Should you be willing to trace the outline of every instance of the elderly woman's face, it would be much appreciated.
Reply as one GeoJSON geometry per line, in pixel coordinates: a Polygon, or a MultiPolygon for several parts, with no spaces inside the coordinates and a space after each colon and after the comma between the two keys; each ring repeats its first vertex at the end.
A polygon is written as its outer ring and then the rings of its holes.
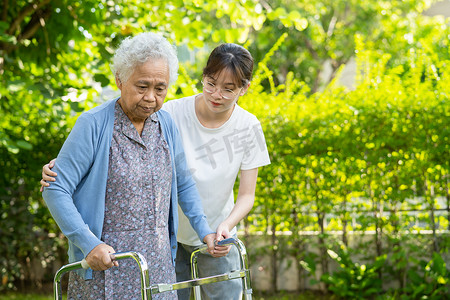
{"type": "Polygon", "coordinates": [[[168,90],[169,80],[169,68],[165,59],[150,59],[143,64],[136,67],[134,71],[127,82],[121,82],[117,77],[116,80],[117,85],[121,92],[121,96],[119,100],[119,103],[126,114],[132,122],[143,122],[152,114],[161,108],[168,90]]]}

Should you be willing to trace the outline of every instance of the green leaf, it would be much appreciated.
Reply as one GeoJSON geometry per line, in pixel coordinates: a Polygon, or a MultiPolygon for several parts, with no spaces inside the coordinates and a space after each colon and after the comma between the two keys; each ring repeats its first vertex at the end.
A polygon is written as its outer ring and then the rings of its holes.
{"type": "Polygon", "coordinates": [[[27,150],[32,150],[33,146],[29,142],[22,140],[18,141],[16,141],[17,146],[20,148],[27,150]]]}
{"type": "Polygon", "coordinates": [[[15,36],[8,35],[6,34],[0,33],[0,41],[7,43],[16,44],[17,42],[17,40],[15,36]]]}
{"type": "Polygon", "coordinates": [[[108,77],[103,74],[98,73],[94,75],[94,80],[101,83],[101,86],[104,87],[108,86],[110,83],[110,81],[108,77]]]}
{"type": "Polygon", "coordinates": [[[4,21],[0,21],[0,31],[6,31],[8,29],[10,25],[8,23],[4,21]]]}
{"type": "Polygon", "coordinates": [[[72,111],[79,113],[84,111],[84,107],[78,102],[70,101],[68,102],[72,111]]]}

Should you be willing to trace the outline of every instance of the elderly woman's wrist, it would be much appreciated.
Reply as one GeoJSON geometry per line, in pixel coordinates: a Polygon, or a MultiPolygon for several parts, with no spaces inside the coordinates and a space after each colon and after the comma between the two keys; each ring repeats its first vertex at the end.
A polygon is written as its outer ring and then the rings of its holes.
{"type": "Polygon", "coordinates": [[[214,238],[215,236],[215,232],[211,232],[207,234],[203,237],[203,240],[202,238],[203,243],[207,243],[207,237],[211,235],[213,235],[214,238]]]}

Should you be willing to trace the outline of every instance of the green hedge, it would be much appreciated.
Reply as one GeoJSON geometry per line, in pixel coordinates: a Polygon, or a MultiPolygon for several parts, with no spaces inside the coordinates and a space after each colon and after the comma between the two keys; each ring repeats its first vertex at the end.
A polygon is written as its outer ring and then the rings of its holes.
{"type": "MultiPolygon", "coordinates": [[[[260,169],[255,207],[244,226],[245,233],[260,232],[276,237],[281,232],[292,232],[289,242],[273,237],[271,246],[265,251],[271,254],[275,277],[280,260],[287,256],[293,257],[300,273],[318,273],[326,288],[345,298],[370,297],[379,293],[394,281],[398,287],[397,295],[440,297],[449,291],[449,272],[444,261],[449,262],[450,198],[449,194],[450,172],[450,60],[438,60],[437,55],[423,50],[408,53],[404,65],[387,67],[391,55],[367,50],[359,42],[357,85],[353,91],[332,84],[324,91],[308,97],[308,90],[303,84],[288,77],[286,84],[275,87],[269,92],[259,90],[257,84],[240,104],[257,115],[262,122],[273,164],[260,169]],[[363,232],[374,231],[372,243],[360,243],[351,249],[348,244],[349,231],[363,232]],[[373,274],[368,277],[350,259],[361,258],[373,274]],[[317,232],[318,240],[311,241],[306,234],[307,230],[317,232]],[[342,270],[330,275],[330,265],[336,262],[342,270]]],[[[261,65],[254,81],[271,81],[272,73],[261,65]]],[[[276,289],[276,278],[273,278],[272,289],[276,289]]]]}

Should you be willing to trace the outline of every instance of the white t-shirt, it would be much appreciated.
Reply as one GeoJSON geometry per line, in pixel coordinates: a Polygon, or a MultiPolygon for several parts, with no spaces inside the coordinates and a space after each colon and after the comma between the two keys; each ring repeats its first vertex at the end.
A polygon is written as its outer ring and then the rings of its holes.
{"type": "MultiPolygon", "coordinates": [[[[228,217],[234,206],[234,199],[233,188],[239,170],[248,170],[270,164],[270,161],[261,124],[255,116],[236,105],[228,121],[218,128],[205,128],[198,119],[195,112],[195,96],[196,95],[166,102],[162,108],[170,113],[176,124],[180,133],[186,155],[188,165],[198,188],[207,220],[211,228],[215,230],[220,223],[228,217]]],[[[202,244],[186,217],[179,206],[179,223],[177,239],[181,243],[193,246],[197,246],[202,244]]],[[[236,233],[236,228],[232,228],[231,234],[236,233]]]]}

